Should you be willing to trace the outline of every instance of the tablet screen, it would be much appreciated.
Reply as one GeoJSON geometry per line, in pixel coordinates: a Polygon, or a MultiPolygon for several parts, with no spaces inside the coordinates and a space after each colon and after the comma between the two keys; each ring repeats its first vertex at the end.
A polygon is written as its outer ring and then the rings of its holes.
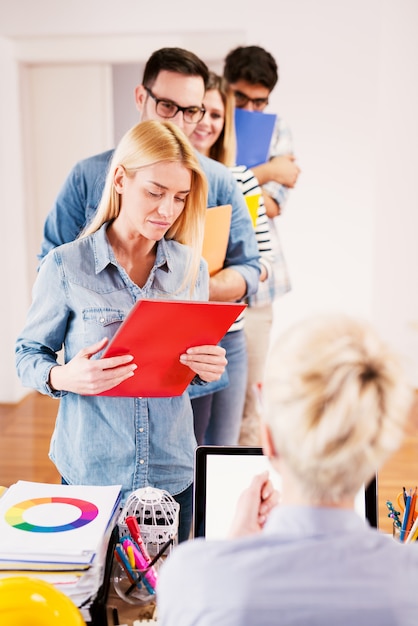
{"type": "MultiPolygon", "coordinates": [[[[267,470],[274,486],[279,490],[281,486],[281,477],[271,466],[267,458],[263,454],[261,448],[242,446],[200,446],[196,449],[195,462],[194,505],[194,537],[201,536],[212,539],[225,538],[230,528],[238,499],[241,493],[250,483],[254,475],[267,470]]],[[[362,518],[368,518],[371,525],[376,526],[376,488],[374,480],[367,490],[361,489],[356,498],[355,509],[362,518]]]]}

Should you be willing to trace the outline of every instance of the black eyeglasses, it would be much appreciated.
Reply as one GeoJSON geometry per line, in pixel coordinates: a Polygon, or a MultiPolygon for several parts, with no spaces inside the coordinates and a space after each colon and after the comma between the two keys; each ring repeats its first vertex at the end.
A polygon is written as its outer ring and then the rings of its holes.
{"type": "Polygon", "coordinates": [[[244,108],[250,101],[256,110],[261,110],[267,105],[269,101],[268,97],[262,98],[250,98],[245,94],[239,91],[234,91],[235,101],[237,108],[244,108]]]}
{"type": "Polygon", "coordinates": [[[170,119],[175,117],[180,110],[183,115],[184,122],[189,123],[199,123],[203,118],[206,111],[204,107],[193,106],[187,107],[182,107],[170,100],[157,98],[148,87],[144,87],[150,97],[155,101],[156,107],[156,114],[165,119],[170,119]]]}

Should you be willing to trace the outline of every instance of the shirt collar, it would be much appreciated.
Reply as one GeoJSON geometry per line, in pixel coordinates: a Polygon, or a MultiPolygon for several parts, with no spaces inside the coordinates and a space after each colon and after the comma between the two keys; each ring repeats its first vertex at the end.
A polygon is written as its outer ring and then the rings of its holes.
{"type": "MultiPolygon", "coordinates": [[[[114,255],[113,250],[108,240],[106,233],[107,228],[110,224],[110,222],[105,222],[96,232],[92,234],[95,262],[95,273],[98,274],[106,268],[109,264],[118,265],[114,255]]],[[[167,267],[167,271],[172,271],[173,260],[172,255],[170,252],[170,244],[164,237],[157,243],[157,252],[155,266],[159,268],[167,267]]]]}
{"type": "Polygon", "coordinates": [[[365,521],[352,509],[346,509],[319,507],[289,506],[279,506],[272,511],[264,528],[265,534],[274,534],[278,532],[283,532],[287,534],[308,536],[328,534],[336,532],[351,532],[364,528],[365,521]]]}

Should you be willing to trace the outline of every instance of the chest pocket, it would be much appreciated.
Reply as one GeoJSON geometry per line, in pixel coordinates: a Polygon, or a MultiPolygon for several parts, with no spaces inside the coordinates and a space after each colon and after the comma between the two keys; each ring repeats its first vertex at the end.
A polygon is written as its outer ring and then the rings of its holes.
{"type": "MultiPolygon", "coordinates": [[[[107,308],[89,308],[83,310],[83,315],[84,331],[89,343],[94,343],[106,337],[110,340],[114,335],[126,317],[127,311],[119,309],[107,308]]],[[[101,353],[97,353],[97,357],[100,357],[101,353]]]]}

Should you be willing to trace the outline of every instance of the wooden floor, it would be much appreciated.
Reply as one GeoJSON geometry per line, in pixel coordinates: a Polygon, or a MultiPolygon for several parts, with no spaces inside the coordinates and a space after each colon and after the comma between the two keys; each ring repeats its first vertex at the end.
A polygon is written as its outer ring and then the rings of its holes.
{"type": "MultiPolygon", "coordinates": [[[[8,486],[20,479],[24,480],[55,483],[61,482],[54,465],[48,458],[49,443],[58,406],[58,401],[34,392],[28,395],[18,404],[5,405],[0,403],[0,485],[8,486]]],[[[391,532],[391,523],[387,516],[386,500],[396,501],[396,497],[403,485],[408,489],[418,484],[418,407],[412,417],[408,434],[400,451],[396,453],[379,474],[378,479],[378,492],[379,526],[384,532],[391,532]]]]}
{"type": "Polygon", "coordinates": [[[59,403],[58,401],[34,392],[28,395],[19,404],[0,404],[0,485],[8,486],[20,479],[32,481],[55,483],[60,482],[60,477],[54,465],[48,458],[49,444],[59,403]]]}

